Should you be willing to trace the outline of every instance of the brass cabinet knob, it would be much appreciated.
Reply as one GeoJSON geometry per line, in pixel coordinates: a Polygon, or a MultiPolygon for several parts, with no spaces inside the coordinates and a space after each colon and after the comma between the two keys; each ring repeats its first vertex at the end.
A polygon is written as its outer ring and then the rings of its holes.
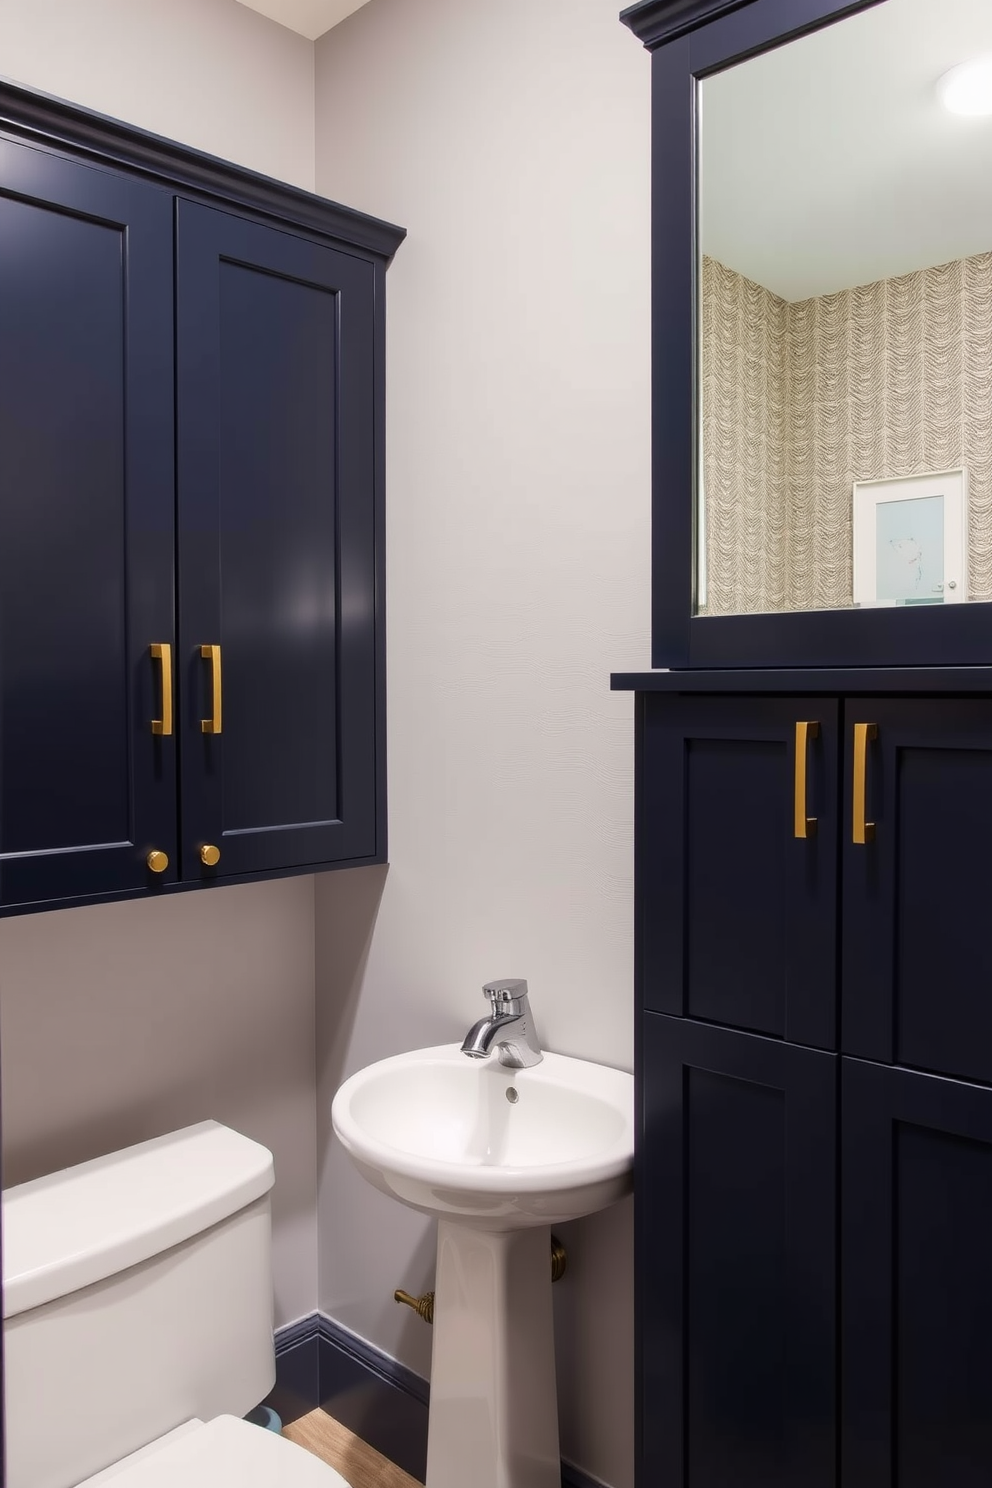
{"type": "Polygon", "coordinates": [[[212,867],[216,865],[219,861],[221,856],[219,848],[210,844],[203,844],[199,851],[200,860],[205,866],[212,867]]]}
{"type": "Polygon", "coordinates": [[[148,868],[155,873],[162,873],[169,867],[169,860],[168,856],[165,852],[158,850],[153,850],[147,855],[146,862],[148,868]]]}

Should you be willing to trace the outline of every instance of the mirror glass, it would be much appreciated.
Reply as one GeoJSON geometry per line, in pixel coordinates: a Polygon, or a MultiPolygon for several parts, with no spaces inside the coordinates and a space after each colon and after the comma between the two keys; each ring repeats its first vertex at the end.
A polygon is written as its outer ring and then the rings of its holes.
{"type": "Polygon", "coordinates": [[[702,615],[992,601],[992,0],[886,0],[872,8],[702,80],[700,89],[697,409],[697,612],[702,615]]]}

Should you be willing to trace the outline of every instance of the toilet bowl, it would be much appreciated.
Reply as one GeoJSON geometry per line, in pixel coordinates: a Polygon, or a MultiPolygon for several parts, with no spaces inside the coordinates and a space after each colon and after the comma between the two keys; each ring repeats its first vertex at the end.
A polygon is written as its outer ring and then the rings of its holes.
{"type": "Polygon", "coordinates": [[[210,1120],[9,1189],[3,1194],[4,1374],[6,1409],[7,1488],[210,1488],[349,1488],[341,1475],[294,1443],[241,1419],[268,1394],[275,1380],[272,1316],[270,1191],[274,1174],[268,1149],[210,1120]]]}

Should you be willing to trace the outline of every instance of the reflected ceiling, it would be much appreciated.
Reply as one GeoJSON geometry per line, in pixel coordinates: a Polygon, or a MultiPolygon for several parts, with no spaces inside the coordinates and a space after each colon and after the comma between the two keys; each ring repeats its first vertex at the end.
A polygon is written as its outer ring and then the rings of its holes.
{"type": "Polygon", "coordinates": [[[954,117],[941,106],[934,86],[951,66],[992,49],[992,0],[886,0],[883,4],[703,81],[700,206],[702,251],[790,301],[801,300],[992,249],[992,118],[954,117]]]}

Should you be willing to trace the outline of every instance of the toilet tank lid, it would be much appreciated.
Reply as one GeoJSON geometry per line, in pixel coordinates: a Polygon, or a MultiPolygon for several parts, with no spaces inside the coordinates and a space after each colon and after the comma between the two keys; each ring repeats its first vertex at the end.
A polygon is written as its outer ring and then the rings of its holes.
{"type": "Polygon", "coordinates": [[[268,1192],[274,1181],[273,1158],[267,1148],[214,1121],[205,1121],[7,1189],[3,1196],[3,1314],[6,1319],[85,1287],[170,1248],[237,1212],[268,1192]]]}

